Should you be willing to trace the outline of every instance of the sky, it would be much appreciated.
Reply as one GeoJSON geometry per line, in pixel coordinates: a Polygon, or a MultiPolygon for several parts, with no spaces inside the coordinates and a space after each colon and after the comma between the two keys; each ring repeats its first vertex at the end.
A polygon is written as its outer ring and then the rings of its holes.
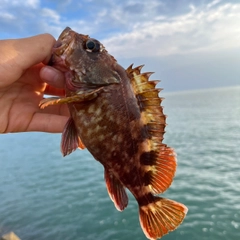
{"type": "Polygon", "coordinates": [[[134,66],[145,64],[143,70],[154,72],[152,79],[161,79],[160,87],[168,91],[179,91],[195,89],[215,88],[240,85],[240,1],[214,0],[151,0],[146,1],[136,0],[21,0],[0,0],[0,39],[17,38],[27,37],[47,32],[57,38],[63,29],[67,26],[80,33],[89,35],[101,41],[111,55],[125,68],[134,62],[134,66]]]}

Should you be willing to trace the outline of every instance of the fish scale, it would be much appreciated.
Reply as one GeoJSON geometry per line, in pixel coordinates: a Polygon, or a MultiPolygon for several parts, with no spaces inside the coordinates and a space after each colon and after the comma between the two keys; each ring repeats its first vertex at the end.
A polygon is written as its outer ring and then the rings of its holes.
{"type": "Polygon", "coordinates": [[[86,35],[79,34],[67,27],[61,34],[53,50],[51,65],[65,74],[65,83],[66,96],[62,98],[55,97],[42,100],[40,104],[41,108],[56,104],[67,104],[71,115],[62,134],[61,149],[64,156],[79,148],[86,147],[96,160],[104,166],[104,175],[108,194],[118,211],[122,211],[128,206],[128,197],[125,189],[128,188],[135,198],[139,206],[139,218],[142,229],[148,239],[157,239],[178,227],[182,222],[187,212],[187,207],[180,203],[157,196],[169,188],[173,180],[177,166],[175,151],[163,142],[166,120],[161,103],[163,99],[159,97],[160,88],[156,88],[158,80],[149,80],[151,72],[141,73],[143,65],[134,68],[131,64],[126,70],[120,66],[99,41],[86,35]]]}

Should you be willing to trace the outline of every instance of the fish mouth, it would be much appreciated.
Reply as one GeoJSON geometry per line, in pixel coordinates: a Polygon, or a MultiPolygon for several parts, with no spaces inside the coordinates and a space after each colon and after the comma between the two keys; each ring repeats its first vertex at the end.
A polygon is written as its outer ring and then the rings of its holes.
{"type": "Polygon", "coordinates": [[[71,28],[67,27],[62,31],[62,32],[59,37],[57,41],[54,45],[53,48],[53,54],[60,56],[65,55],[70,53],[72,48],[73,48],[74,43],[75,39],[74,37],[76,34],[71,28]]]}
{"type": "MultiPolygon", "coordinates": [[[[71,64],[71,56],[75,49],[79,47],[79,44],[82,44],[81,42],[79,43],[79,34],[74,31],[69,27],[66,27],[62,32],[59,37],[58,39],[53,46],[51,59],[50,60],[48,64],[48,65],[52,66],[65,74],[66,78],[65,77],[66,82],[66,86],[68,90],[75,91],[80,88],[79,87],[79,86],[73,83],[75,78],[78,78],[78,75],[81,71],[73,66],[73,64],[71,64]]],[[[84,36],[87,40],[88,36],[86,35],[81,35],[84,36]]]]}
{"type": "Polygon", "coordinates": [[[59,37],[55,44],[53,45],[52,54],[50,61],[49,60],[48,65],[53,66],[59,70],[63,72],[65,72],[68,70],[66,64],[65,59],[70,55],[73,50],[73,47],[75,43],[76,32],[74,32],[71,28],[67,27],[62,31],[62,32],[59,37]]]}

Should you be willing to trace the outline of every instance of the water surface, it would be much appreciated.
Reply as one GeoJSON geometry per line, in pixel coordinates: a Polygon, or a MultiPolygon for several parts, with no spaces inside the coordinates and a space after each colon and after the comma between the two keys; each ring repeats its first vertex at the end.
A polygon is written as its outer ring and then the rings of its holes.
{"type": "MultiPolygon", "coordinates": [[[[103,178],[103,168],[86,150],[82,151],[79,150],[67,157],[63,158],[59,151],[60,134],[30,133],[0,135],[0,235],[9,231],[13,231],[23,240],[84,240],[88,239],[111,240],[142,240],[146,239],[140,227],[138,217],[138,206],[131,195],[129,205],[122,213],[117,211],[108,196],[103,178]]],[[[225,240],[240,240],[240,234],[240,86],[231,88],[206,90],[163,94],[166,99],[163,103],[165,112],[168,116],[167,120],[168,124],[164,142],[175,148],[178,155],[178,168],[173,184],[162,196],[184,203],[189,209],[188,215],[182,225],[175,231],[167,235],[162,239],[169,240],[208,240],[212,239],[225,240]]]]}

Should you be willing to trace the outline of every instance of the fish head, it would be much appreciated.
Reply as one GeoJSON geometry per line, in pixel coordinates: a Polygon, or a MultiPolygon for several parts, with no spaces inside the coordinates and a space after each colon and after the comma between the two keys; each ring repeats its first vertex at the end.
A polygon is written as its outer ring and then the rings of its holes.
{"type": "Polygon", "coordinates": [[[74,31],[70,28],[66,27],[60,35],[58,39],[53,48],[52,57],[49,64],[61,71],[65,73],[66,78],[66,88],[69,90],[75,91],[87,86],[102,86],[106,85],[120,82],[120,77],[115,69],[117,64],[116,60],[110,55],[101,43],[97,40],[86,35],[80,34],[74,31]]]}

